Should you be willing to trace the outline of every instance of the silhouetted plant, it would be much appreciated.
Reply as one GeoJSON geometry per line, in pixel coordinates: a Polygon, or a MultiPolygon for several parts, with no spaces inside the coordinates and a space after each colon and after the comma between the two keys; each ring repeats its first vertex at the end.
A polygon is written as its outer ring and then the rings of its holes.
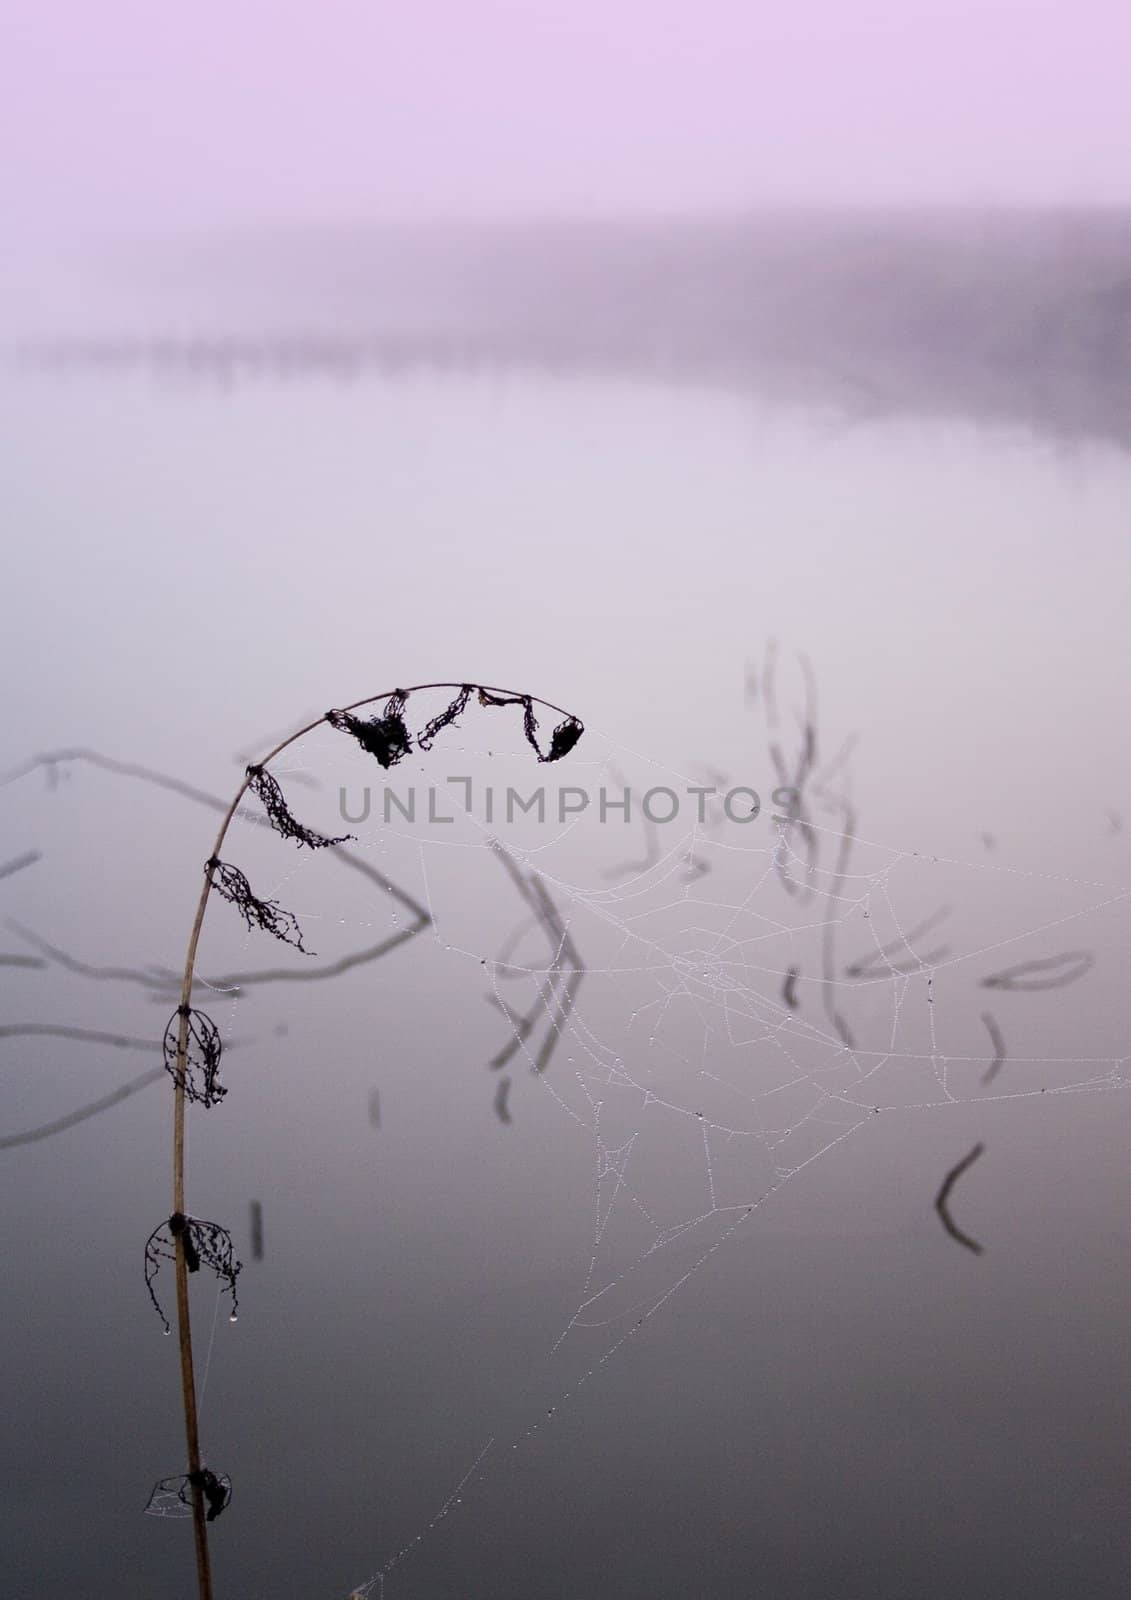
{"type": "Polygon", "coordinates": [[[333,710],[326,715],[326,721],[336,729],[350,733],[368,753],[373,755],[386,770],[398,762],[411,750],[411,739],[402,715],[407,691],[397,690],[389,698],[381,716],[360,720],[344,710],[333,710]]]}
{"type": "MultiPolygon", "coordinates": [[[[381,715],[366,719],[355,717],[348,708],[329,711],[324,720],[337,730],[347,732],[386,769],[398,763],[414,746],[404,715],[406,700],[413,690],[397,690],[388,699],[381,715]]],[[[538,741],[538,723],[534,709],[535,697],[478,687],[478,702],[484,707],[522,706],[524,734],[541,763],[560,760],[573,749],[584,731],[583,723],[567,712],[552,732],[549,750],[544,753],[538,741]]],[[[416,747],[428,751],[437,734],[456,720],[465,709],[476,686],[465,683],[445,710],[431,719],[417,737],[416,747]]]]}
{"type": "Polygon", "coordinates": [[[442,712],[433,717],[417,737],[417,747],[424,751],[428,751],[438,733],[456,721],[466,708],[471,696],[473,686],[466,684],[461,686],[459,693],[442,712]]]}
{"type": "Polygon", "coordinates": [[[257,926],[285,943],[290,944],[305,954],[309,954],[302,941],[302,933],[296,918],[280,906],[277,901],[259,899],[252,891],[245,875],[235,866],[223,862],[213,855],[205,865],[212,875],[212,884],[224,899],[235,905],[244,917],[249,930],[257,926]]]}
{"type": "Polygon", "coordinates": [[[221,1224],[175,1212],[151,1233],[145,1245],[145,1281],[152,1302],[168,1334],[170,1325],[155,1291],[154,1283],[163,1261],[178,1262],[178,1247],[188,1272],[197,1273],[203,1264],[208,1266],[221,1281],[232,1300],[231,1321],[238,1318],[236,1280],[243,1266],[235,1257],[231,1235],[221,1224]]]}
{"type": "Polygon", "coordinates": [[[285,838],[293,839],[299,844],[313,849],[324,848],[343,843],[355,836],[349,834],[333,837],[323,835],[299,822],[290,811],[277,780],[261,766],[247,766],[247,773],[250,789],[263,804],[273,828],[285,838]]]}
{"type": "Polygon", "coordinates": [[[226,1475],[220,1479],[206,1467],[202,1467],[199,1472],[186,1475],[188,1486],[201,1490],[207,1505],[206,1521],[212,1522],[217,1518],[230,1502],[231,1494],[230,1480],[226,1475]]]}
{"type": "Polygon", "coordinates": [[[258,927],[307,954],[297,920],[274,901],[257,898],[241,870],[220,858],[225,838],[244,796],[250,789],[262,802],[273,827],[284,837],[313,849],[345,842],[316,833],[295,820],[268,765],[281,752],[323,724],[348,733],[387,770],[414,748],[405,713],[408,696],[418,691],[444,689],[458,691],[445,710],[430,719],[417,737],[416,748],[426,752],[440,732],[459,718],[476,689],[481,706],[521,705],[525,735],[540,762],[561,760],[576,744],[584,730],[581,721],[566,711],[530,695],[464,683],[435,683],[394,690],[331,711],[282,740],[259,762],[247,766],[243,783],[226,809],[209,858],[188,943],[179,1005],[165,1031],[164,1060],[174,1082],[173,1214],[151,1234],[145,1245],[145,1278],[150,1297],[168,1333],[171,1328],[152,1286],[164,1260],[175,1265],[180,1359],[188,1470],[182,1480],[162,1479],[153,1494],[187,1505],[191,1501],[200,1600],[213,1600],[206,1526],[228,1503],[230,1484],[204,1467],[200,1447],[187,1275],[207,1265],[232,1295],[232,1321],[236,1315],[236,1278],[242,1266],[234,1257],[230,1233],[219,1224],[192,1217],[185,1210],[185,1106],[188,1101],[212,1105],[225,1093],[217,1081],[220,1052],[219,1034],[209,1017],[191,1006],[197,951],[210,892],[214,889],[241,912],[249,928],[258,927]],[[539,744],[535,702],[560,716],[545,754],[539,744]],[[363,719],[354,713],[383,699],[379,714],[363,719]]]}
{"type": "Polygon", "coordinates": [[[222,1047],[219,1031],[214,1022],[202,1011],[180,1006],[172,1015],[165,1031],[163,1046],[166,1068],[176,1083],[183,1080],[186,1096],[193,1101],[209,1107],[222,1099],[227,1091],[218,1081],[218,1076],[222,1047]],[[187,1037],[184,1052],[179,1053],[180,1020],[187,1016],[187,1037]]]}
{"type": "Polygon", "coordinates": [[[498,694],[483,688],[479,688],[479,703],[484,706],[501,706],[516,704],[523,706],[523,725],[525,735],[540,763],[549,763],[561,759],[573,749],[584,731],[583,723],[569,714],[553,729],[549,751],[544,754],[538,742],[538,725],[531,696],[498,694]]]}
{"type": "Polygon", "coordinates": [[[206,1522],[214,1521],[230,1503],[232,1492],[231,1480],[227,1474],[218,1476],[205,1466],[196,1473],[173,1475],[159,1480],[152,1489],[145,1510],[148,1514],[169,1517],[186,1517],[194,1515],[190,1490],[199,1489],[207,1505],[206,1522]]]}

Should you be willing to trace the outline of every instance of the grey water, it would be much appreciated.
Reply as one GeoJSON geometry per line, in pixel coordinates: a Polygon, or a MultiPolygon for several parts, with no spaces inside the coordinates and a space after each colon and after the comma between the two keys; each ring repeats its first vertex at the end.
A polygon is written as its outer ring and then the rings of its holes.
{"type": "MultiPolygon", "coordinates": [[[[251,293],[208,325],[196,279],[176,312],[112,322],[66,360],[8,370],[1,386],[7,702],[0,864],[36,849],[42,858],[0,880],[3,1024],[59,1024],[129,1036],[137,1049],[30,1034],[0,1037],[5,1137],[44,1127],[159,1064],[168,998],[146,976],[178,965],[215,819],[196,801],[81,758],[24,765],[51,752],[94,752],[230,796],[249,753],[334,704],[433,679],[515,686],[578,712],[588,733],[553,781],[668,783],[711,769],[768,794],[775,736],[793,759],[805,732],[804,654],[812,668],[822,760],[858,735],[841,771],[860,843],[838,890],[826,840],[814,898],[798,902],[776,874],[769,818],[700,838],[708,873],[615,874],[648,847],[637,823],[513,833],[527,866],[541,866],[586,964],[574,1023],[541,1077],[510,1061],[509,1124],[493,1110],[508,1027],[481,974],[527,914],[476,827],[361,829],[360,851],[432,914],[425,931],[341,980],[252,984],[245,1000],[215,995],[229,1050],[229,1100],[190,1119],[190,1208],[229,1225],[242,1260],[239,1323],[204,1282],[193,1299],[206,1454],[235,1486],[212,1535],[218,1595],[343,1597],[381,1571],[388,1600],[704,1597],[1122,1596],[1131,1568],[1124,1504],[1131,1454],[1126,960],[1131,784],[1125,728],[1131,462],[1111,391],[1077,357],[1073,389],[1048,357],[1028,389],[955,348],[932,396],[926,348],[858,336],[892,383],[872,409],[845,383],[750,381],[680,347],[649,358],[649,318],[572,317],[576,348],[534,346],[538,307],[510,296],[507,338],[460,307],[461,360],[413,323],[404,362],[252,359],[266,335],[292,354],[325,296],[322,257],[267,315],[251,293]],[[882,1112],[840,1142],[834,1115],[797,1171],[706,1258],[648,1250],[668,1225],[765,1192],[778,1046],[818,1082],[846,1073],[817,982],[825,923],[837,923],[837,984],[882,1112]],[[868,945],[863,907],[892,938],[944,907],[933,972],[854,989],[844,970],[868,945]],[[750,992],[778,1008],[790,951],[800,951],[803,1041],[741,1022],[750,992]],[[631,1139],[636,1208],[598,1176],[590,1095],[604,1072],[608,1153],[631,1139]],[[1090,969],[1061,990],[985,988],[995,972],[1083,949],[1090,969]],[[741,1003],[697,988],[684,958],[737,934],[741,1003]],[[637,1272],[601,1327],[573,1326],[595,1255],[602,1273],[637,1272]],[[944,1175],[979,1140],[986,1151],[955,1188],[951,1207],[982,1255],[947,1237],[932,1205],[944,1175]],[[670,1108],[656,1113],[617,1087],[616,1060],[670,1108]],[[1009,1057],[988,1087],[986,1010],[1000,1026],[1009,1057]],[[778,728],[767,725],[767,646],[776,640],[778,728]],[[263,1259],[252,1259],[251,1203],[262,1205],[263,1259]]],[[[101,1114],[0,1153],[6,1264],[6,1594],[192,1595],[189,1525],[141,1515],[152,1483],[183,1466],[175,1352],[144,1291],[142,1244],[169,1208],[169,1093],[158,1080],[101,1114]]],[[[320,958],[374,943],[410,917],[333,867],[247,833],[238,846],[317,933],[320,958]]],[[[341,784],[354,797],[381,777],[318,738],[286,788],[330,828],[341,784]]],[[[486,732],[507,780],[531,780],[523,746],[477,712],[413,773],[483,771],[486,732]]],[[[208,973],[288,966],[292,954],[210,909],[208,973]]],[[[982,303],[1010,304],[1008,248],[995,246],[982,303]]],[[[370,326],[340,308],[332,354],[370,326]]],[[[1069,293],[1038,273],[1028,307],[1069,293]]]]}

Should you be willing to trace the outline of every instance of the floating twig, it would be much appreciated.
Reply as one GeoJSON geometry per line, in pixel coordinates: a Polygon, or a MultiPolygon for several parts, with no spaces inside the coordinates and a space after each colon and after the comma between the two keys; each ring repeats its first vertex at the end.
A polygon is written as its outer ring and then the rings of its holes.
{"type": "MultiPolygon", "coordinates": [[[[841,1041],[850,1050],[856,1049],[856,1041],[846,1020],[836,1006],[836,979],[837,957],[836,947],[837,921],[831,916],[823,923],[821,944],[822,960],[821,994],[825,1013],[841,1041]]],[[[841,811],[841,828],[829,897],[834,904],[842,893],[847,876],[856,828],[856,814],[848,801],[842,797],[839,802],[841,811]]]]}
{"type": "Polygon", "coordinates": [[[949,1196],[956,1182],[984,1151],[984,1145],[980,1142],[946,1174],[935,1201],[935,1208],[947,1233],[971,1252],[979,1255],[983,1253],[983,1246],[962,1230],[951,1217],[948,1207],[949,1196]]]}
{"type": "MultiPolygon", "coordinates": [[[[545,933],[553,955],[544,988],[540,983],[538,995],[528,1011],[521,1013],[508,1006],[493,994],[488,998],[502,1010],[513,1028],[512,1037],[488,1063],[492,1069],[501,1069],[524,1044],[543,1014],[549,1014],[549,1026],[531,1065],[541,1073],[548,1065],[572,1008],[585,971],[584,964],[559,912],[536,871],[524,874],[498,840],[491,840],[497,857],[545,933]]],[[[506,960],[501,957],[495,965],[506,966],[506,960]]]]}
{"type": "Polygon", "coordinates": [[[994,1058],[987,1068],[981,1080],[983,1084],[988,1084],[994,1079],[1006,1060],[1006,1046],[999,1028],[993,1016],[988,1012],[983,1012],[980,1017],[989,1034],[994,1051],[994,1058]]]}

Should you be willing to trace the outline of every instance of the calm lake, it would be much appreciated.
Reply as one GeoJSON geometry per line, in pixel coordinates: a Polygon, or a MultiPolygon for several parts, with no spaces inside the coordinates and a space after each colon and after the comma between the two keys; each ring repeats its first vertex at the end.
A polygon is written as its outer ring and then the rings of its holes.
{"type": "MultiPolygon", "coordinates": [[[[324,726],[274,769],[297,816],[354,844],[312,853],[238,820],[226,853],[303,924],[311,958],[210,905],[196,996],[225,1038],[224,1104],[189,1108],[189,1211],[227,1226],[241,1261],[238,1323],[207,1270],[193,1284],[193,1315],[205,1458],[233,1482],[232,1505],[210,1530],[217,1595],[436,1600],[595,1600],[1124,1596],[1130,1575],[1131,1351],[1127,960],[1131,911],[1131,759],[1126,738],[1131,457],[1113,447],[972,421],[848,418],[831,405],[771,403],[731,386],[419,365],[398,376],[259,373],[225,382],[168,367],[8,373],[0,390],[7,684],[0,865],[42,853],[0,879],[7,1408],[7,1595],[193,1596],[191,1524],[142,1515],[153,1482],[184,1469],[177,1353],[146,1293],[142,1247],[170,1211],[171,1091],[165,1076],[70,1126],[21,1142],[161,1066],[161,1042],[217,817],[154,774],[230,799],[247,763],[326,710],[419,682],[505,686],[569,708],[588,731],[561,764],[535,763],[518,708],[477,704],[390,774],[324,726]],[[543,784],[547,816],[505,815],[504,793],[543,784]],[[799,776],[806,814],[774,822],[771,792],[799,776]],[[664,788],[681,803],[671,823],[641,815],[643,791],[664,788]],[[934,1208],[944,1177],[981,1144],[949,1195],[955,1239],[934,1208]],[[251,1202],[262,1206],[263,1258],[252,1259],[251,1202]]],[[[451,696],[409,696],[412,733],[451,696]]],[[[170,1267],[154,1285],[172,1309],[170,1267]]]]}

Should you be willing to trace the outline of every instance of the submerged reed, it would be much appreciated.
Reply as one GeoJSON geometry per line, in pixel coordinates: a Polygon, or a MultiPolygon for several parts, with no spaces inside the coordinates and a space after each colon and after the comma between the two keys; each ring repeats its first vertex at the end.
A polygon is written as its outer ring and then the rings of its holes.
{"type": "Polygon", "coordinates": [[[240,868],[220,859],[228,829],[245,795],[250,791],[260,801],[273,828],[283,838],[315,850],[345,842],[313,831],[294,817],[268,763],[323,724],[351,736],[387,770],[415,748],[427,752],[437,735],[464,713],[474,693],[481,708],[521,706],[524,734],[540,763],[559,761],[575,747],[584,730],[579,718],[533,695],[466,683],[434,683],[396,689],[329,711],[279,743],[247,772],[224,815],[204,870],[204,879],[188,941],[179,1005],[167,1025],[163,1045],[165,1063],[174,1083],[173,1211],[150,1235],[145,1248],[146,1286],[167,1332],[171,1330],[152,1284],[164,1259],[174,1263],[182,1393],[188,1468],[182,1480],[164,1479],[158,1485],[160,1503],[191,1504],[199,1600],[213,1600],[207,1526],[227,1504],[232,1488],[226,1477],[216,1475],[202,1460],[192,1348],[188,1276],[207,1264],[232,1296],[232,1321],[236,1314],[236,1279],[242,1265],[235,1259],[231,1234],[219,1224],[191,1216],[185,1209],[185,1107],[188,1100],[210,1108],[226,1094],[218,1079],[221,1050],[220,1034],[213,1021],[191,1004],[196,957],[207,906],[213,890],[238,908],[250,929],[260,928],[307,955],[297,920],[274,901],[257,898],[240,868]],[[411,694],[439,689],[457,690],[449,705],[413,736],[405,713],[411,694]],[[560,715],[545,752],[539,741],[536,705],[560,715]],[[354,713],[384,700],[380,713],[362,718],[354,713]]]}

